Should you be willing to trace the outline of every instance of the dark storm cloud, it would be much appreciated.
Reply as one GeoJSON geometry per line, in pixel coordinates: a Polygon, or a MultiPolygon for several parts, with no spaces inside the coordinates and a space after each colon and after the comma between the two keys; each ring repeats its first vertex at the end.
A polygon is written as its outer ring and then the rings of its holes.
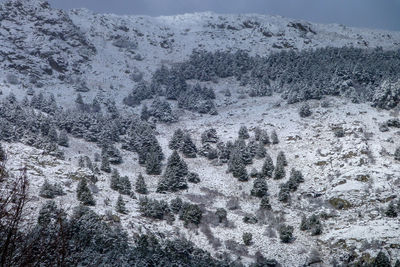
{"type": "Polygon", "coordinates": [[[314,22],[327,23],[338,23],[353,26],[371,28],[378,28],[394,30],[400,30],[400,0],[50,0],[49,2],[55,7],[67,9],[83,7],[102,13],[131,14],[141,14],[154,16],[163,15],[171,15],[191,12],[212,11],[219,13],[253,13],[279,15],[298,19],[302,19],[314,22]]]}

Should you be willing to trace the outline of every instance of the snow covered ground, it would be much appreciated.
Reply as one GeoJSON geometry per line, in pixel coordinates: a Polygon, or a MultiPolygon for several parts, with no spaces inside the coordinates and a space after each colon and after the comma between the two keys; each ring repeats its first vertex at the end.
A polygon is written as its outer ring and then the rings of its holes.
{"type": "MultiPolygon", "coordinates": [[[[242,221],[243,216],[257,213],[260,200],[249,195],[254,181],[241,183],[226,172],[227,166],[212,166],[206,158],[185,159],[191,171],[199,172],[201,183],[189,185],[189,189],[175,194],[155,194],[158,177],[144,175],[152,198],[168,200],[179,196],[188,201],[203,205],[210,213],[223,206],[231,199],[237,197],[241,208],[228,212],[229,227],[209,225],[214,241],[203,224],[199,229],[186,229],[178,219],[171,225],[164,221],[154,221],[141,217],[138,208],[138,200],[124,196],[129,214],[119,216],[124,227],[132,234],[146,229],[164,233],[171,237],[183,236],[215,255],[228,251],[225,241],[232,240],[242,245],[242,232],[253,233],[253,243],[242,256],[245,262],[251,262],[257,250],[268,258],[275,258],[284,266],[296,266],[306,262],[313,247],[320,252],[324,266],[329,266],[332,259],[337,259],[354,249],[359,255],[363,252],[375,256],[381,247],[387,250],[395,259],[400,257],[399,219],[384,217],[383,210],[392,198],[400,193],[400,164],[393,159],[394,150],[400,142],[399,132],[392,128],[387,132],[379,132],[379,124],[399,115],[395,112],[374,109],[367,104],[354,104],[342,98],[328,98],[329,108],[321,107],[321,101],[309,101],[313,112],[312,117],[300,118],[297,105],[288,105],[278,96],[240,99],[238,91],[245,89],[232,79],[223,79],[212,85],[217,95],[216,105],[219,114],[215,116],[203,115],[182,111],[179,122],[171,125],[157,124],[158,139],[167,158],[171,152],[167,145],[175,129],[181,127],[191,134],[198,147],[202,144],[200,134],[207,128],[215,128],[221,141],[235,140],[240,126],[247,125],[252,136],[255,127],[261,127],[270,133],[275,129],[281,143],[266,148],[275,162],[278,152],[284,151],[289,163],[284,181],[268,180],[270,199],[273,211],[257,224],[247,224],[242,221]],[[287,181],[292,167],[302,171],[306,181],[292,194],[291,206],[278,201],[279,184],[287,181]],[[324,214],[322,235],[314,237],[299,229],[301,216],[314,214],[324,214]],[[289,244],[281,244],[276,228],[282,221],[294,227],[295,242],[289,244]],[[342,138],[335,137],[333,129],[343,127],[345,134],[342,138]],[[344,209],[337,209],[332,205],[336,200],[349,205],[344,209]],[[229,87],[233,96],[226,98],[221,92],[229,87]]],[[[90,101],[95,96],[112,97],[123,110],[122,100],[136,83],[130,78],[132,74],[143,73],[145,80],[164,63],[168,65],[185,60],[194,49],[234,51],[241,48],[261,57],[274,51],[311,49],[328,46],[350,46],[366,48],[400,49],[400,32],[350,28],[342,25],[322,25],[275,16],[254,15],[220,15],[208,12],[165,17],[123,16],[108,14],[97,14],[81,8],[68,13],[72,21],[97,50],[82,75],[90,91],[82,94],[85,101],[90,101]]],[[[62,184],[67,195],[57,198],[56,202],[69,211],[78,204],[75,193],[79,177],[88,174],[89,170],[78,167],[78,157],[86,155],[93,159],[95,152],[101,152],[97,146],[71,137],[70,147],[65,150],[65,161],[42,155],[42,151],[20,144],[3,144],[9,155],[8,168],[16,174],[23,165],[28,168],[31,200],[28,205],[27,218],[34,220],[44,199],[39,197],[38,191],[45,179],[62,184]]],[[[109,211],[114,213],[118,193],[110,189],[110,176],[102,173],[95,187],[96,212],[103,214],[109,211]]],[[[36,92],[53,93],[61,105],[71,108],[78,92],[70,84],[52,78],[45,81],[42,88],[34,88],[36,92]]],[[[124,163],[116,167],[122,175],[127,175],[133,185],[139,173],[146,173],[138,163],[136,154],[123,151],[124,163]]],[[[6,71],[2,70],[0,88],[5,97],[11,92],[22,98],[31,86],[20,74],[21,83],[11,84],[5,81],[6,71]]],[[[256,160],[250,168],[260,169],[264,161],[256,160]]]]}

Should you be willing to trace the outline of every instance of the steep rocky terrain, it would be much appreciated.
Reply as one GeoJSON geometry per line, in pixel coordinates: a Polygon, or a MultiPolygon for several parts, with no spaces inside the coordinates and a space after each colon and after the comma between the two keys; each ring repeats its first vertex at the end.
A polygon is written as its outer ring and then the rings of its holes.
{"type": "MultiPolygon", "coordinates": [[[[260,253],[267,259],[275,259],[283,266],[332,266],[336,263],[351,267],[357,262],[371,263],[380,250],[389,256],[393,264],[400,259],[400,222],[398,217],[387,216],[386,211],[391,200],[398,201],[400,188],[399,160],[395,160],[395,151],[400,142],[398,115],[399,82],[386,81],[381,85],[384,98],[390,100],[394,109],[382,110],[341,95],[308,100],[312,115],[305,117],[298,115],[303,103],[290,104],[275,90],[271,95],[252,97],[247,95],[253,84],[244,84],[233,77],[214,77],[209,81],[188,81],[213,88],[216,111],[214,115],[196,113],[181,108],[179,102],[168,100],[179,119],[173,123],[161,123],[154,114],[148,121],[166,158],[162,162],[163,171],[172,152],[168,144],[178,127],[190,134],[199,151],[203,150],[202,132],[214,127],[220,142],[236,141],[241,125],[248,128],[251,141],[255,138],[258,126],[270,135],[275,130],[280,143],[265,145],[275,164],[280,150],[285,153],[288,164],[283,180],[267,178],[270,209],[260,209],[260,199],[251,194],[255,177],[243,183],[231,175],[226,164],[201,156],[185,158],[189,171],[199,173],[200,183],[190,183],[187,189],[165,194],[156,191],[162,175],[147,175],[145,166],[139,163],[141,155],[128,148],[125,142],[130,133],[126,128],[117,134],[115,145],[121,152],[123,163],[112,165],[123,176],[127,176],[134,187],[140,172],[144,175],[149,198],[170,202],[178,196],[185,201],[199,206],[203,213],[200,225],[188,225],[177,217],[162,220],[143,217],[140,205],[141,194],[123,195],[127,213],[116,213],[115,206],[120,194],[110,188],[111,174],[83,164],[81,158],[87,155],[99,169],[101,163],[95,159],[102,151],[99,140],[92,140],[74,128],[68,129],[69,147],[58,147],[64,155],[60,157],[26,137],[6,139],[6,126],[12,124],[18,110],[31,104],[41,121],[56,119],[61,110],[89,109],[88,115],[76,115],[83,125],[93,120],[94,107],[84,106],[95,99],[104,111],[103,126],[115,119],[110,132],[118,131],[114,127],[128,128],[123,123],[139,114],[144,104],[151,107],[153,100],[144,98],[141,105],[126,106],[122,100],[144,80],[148,82],[162,65],[171,67],[188,59],[194,49],[210,51],[247,51],[249,55],[263,57],[278,51],[300,51],[330,46],[369,49],[382,47],[383,51],[400,49],[400,33],[375,30],[349,28],[341,25],[321,25],[274,16],[252,15],[220,15],[212,13],[187,14],[170,17],[122,16],[95,13],[82,9],[67,12],[53,9],[44,1],[13,0],[0,4],[0,78],[0,99],[5,102],[2,112],[12,105],[13,115],[0,116],[0,135],[3,147],[8,154],[6,166],[10,173],[18,173],[22,166],[26,166],[29,179],[29,202],[26,208],[26,222],[34,223],[41,207],[47,200],[39,193],[46,180],[62,185],[65,194],[55,198],[57,204],[71,214],[72,208],[79,205],[76,195],[76,189],[80,180],[87,179],[96,203],[93,209],[106,220],[121,224],[131,239],[139,233],[160,232],[168,238],[184,237],[221,260],[227,255],[234,261],[248,265],[257,260],[260,253]],[[288,183],[292,168],[301,171],[304,180],[285,202],[281,198],[282,185],[288,183]],[[303,218],[318,215],[323,232],[317,234],[299,229],[303,218]],[[46,97],[53,95],[61,109],[46,110],[46,105],[36,105],[32,99],[40,93],[46,97]],[[285,224],[294,227],[293,236],[289,243],[281,242],[279,230],[285,224]],[[227,218],[222,223],[215,214],[221,207],[227,211],[227,218]],[[252,242],[243,245],[243,233],[252,233],[252,242]],[[23,107],[13,106],[18,99],[23,107]],[[117,107],[122,117],[115,116],[117,107]],[[78,101],[78,92],[83,98],[78,101]]],[[[255,169],[261,171],[265,159],[256,159],[246,167],[249,174],[255,169]]],[[[59,136],[74,119],[55,122],[59,136]]],[[[16,136],[22,131],[18,126],[12,126],[16,136]]],[[[276,88],[279,82],[271,82],[276,88]]]]}

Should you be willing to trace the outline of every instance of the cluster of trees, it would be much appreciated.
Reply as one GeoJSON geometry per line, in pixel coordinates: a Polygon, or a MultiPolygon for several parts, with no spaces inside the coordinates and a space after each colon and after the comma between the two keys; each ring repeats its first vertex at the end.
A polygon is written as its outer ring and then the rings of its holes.
{"type": "Polygon", "coordinates": [[[162,122],[170,123],[177,121],[177,117],[172,110],[170,104],[167,100],[178,100],[178,107],[203,114],[209,114],[213,115],[217,114],[214,102],[215,94],[213,89],[206,87],[202,87],[198,84],[194,85],[195,86],[188,85],[179,69],[173,68],[169,69],[163,66],[155,72],[150,83],[142,81],[135,86],[128,96],[123,99],[123,103],[132,107],[140,105],[143,100],[156,98],[153,101],[150,109],[146,108],[142,110],[142,118],[146,119],[152,116],[159,119],[162,122]]]}
{"type": "Polygon", "coordinates": [[[36,225],[24,233],[19,228],[12,234],[17,238],[13,239],[13,243],[6,251],[4,246],[7,241],[7,235],[3,232],[4,228],[0,228],[1,233],[0,238],[1,249],[0,254],[2,266],[26,266],[30,265],[87,266],[91,265],[102,266],[167,266],[171,265],[182,266],[229,266],[229,261],[219,261],[212,258],[209,253],[195,247],[194,244],[184,239],[168,240],[159,235],[150,233],[143,235],[138,235],[134,238],[134,242],[129,242],[127,233],[122,230],[119,224],[115,224],[104,221],[101,217],[87,207],[83,206],[76,207],[71,215],[67,216],[66,212],[53,201],[49,201],[40,210],[36,225]]]}
{"type": "Polygon", "coordinates": [[[303,216],[301,221],[300,230],[305,231],[309,231],[313,236],[322,234],[322,224],[320,220],[319,216],[318,216],[314,214],[309,217],[308,218],[304,216],[303,216]]]}
{"type": "Polygon", "coordinates": [[[166,201],[162,200],[151,199],[147,197],[143,197],[145,198],[140,198],[139,205],[142,216],[154,219],[162,220],[165,219],[174,221],[174,215],[177,214],[179,219],[183,221],[185,226],[187,226],[190,224],[199,225],[202,219],[203,211],[198,205],[183,201],[182,199],[178,197],[171,200],[169,205],[166,201]]]}
{"type": "Polygon", "coordinates": [[[301,171],[292,168],[289,180],[287,182],[280,185],[280,191],[278,195],[280,201],[285,202],[289,202],[291,198],[290,196],[290,192],[294,192],[297,190],[300,183],[304,182],[304,178],[301,172],[301,171]]]}
{"type": "Polygon", "coordinates": [[[57,106],[54,97],[44,98],[43,94],[28,96],[19,102],[12,93],[0,102],[0,139],[9,142],[19,141],[25,144],[42,149],[55,156],[62,158],[63,154],[59,146],[69,147],[69,135],[90,142],[94,142],[102,148],[102,171],[111,172],[109,164],[120,164],[122,160],[121,153],[115,144],[122,143],[122,148],[139,154],[139,164],[146,165],[148,174],[161,174],[162,150],[154,133],[153,126],[137,117],[130,114],[121,115],[113,100],[104,102],[105,109],[103,113],[98,100],[91,104],[86,104],[79,94],[76,101],[76,108],[72,110],[64,110],[57,106]]]}
{"type": "Polygon", "coordinates": [[[375,106],[382,108],[393,108],[400,102],[399,93],[400,87],[397,81],[400,77],[400,51],[385,51],[381,48],[371,49],[361,49],[350,47],[335,48],[328,47],[313,50],[293,51],[283,51],[271,54],[265,57],[251,57],[246,51],[238,51],[234,53],[217,51],[218,52],[194,51],[188,60],[169,69],[164,66],[157,70],[153,77],[152,82],[164,85],[167,98],[172,99],[178,99],[180,92],[187,90],[188,86],[184,81],[191,79],[202,81],[211,81],[218,78],[235,77],[244,85],[251,84],[249,95],[254,96],[262,96],[269,95],[273,92],[282,93],[282,97],[290,103],[294,103],[311,99],[319,99],[326,95],[341,95],[349,98],[354,102],[372,101],[375,106]]]}

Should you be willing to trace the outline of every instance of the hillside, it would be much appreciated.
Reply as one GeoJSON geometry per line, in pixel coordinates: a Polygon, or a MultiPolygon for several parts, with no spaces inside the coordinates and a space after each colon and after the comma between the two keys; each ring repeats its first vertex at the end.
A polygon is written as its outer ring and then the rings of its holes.
{"type": "MultiPolygon", "coordinates": [[[[83,203],[98,214],[101,222],[126,232],[128,244],[137,246],[128,258],[125,248],[110,248],[110,252],[90,252],[85,265],[163,265],[182,258],[177,264],[192,267],[195,261],[200,265],[255,266],[351,266],[376,263],[375,257],[381,252],[388,256],[393,267],[400,258],[400,220],[393,213],[400,213],[399,143],[400,61],[400,33],[347,27],[342,25],[322,25],[275,16],[255,15],[220,15],[208,12],[164,17],[100,15],[84,9],[67,12],[51,8],[44,0],[12,0],[0,4],[0,140],[7,157],[0,181],[2,188],[8,188],[5,177],[15,179],[25,167],[29,185],[22,226],[29,231],[43,212],[42,206],[50,199],[69,216],[76,216],[75,207],[83,203]],[[143,256],[140,235],[155,233],[162,245],[143,256]],[[173,248],[161,242],[176,239],[187,240],[205,251],[199,252],[176,243],[173,248]],[[77,188],[83,188],[82,181],[87,182],[93,202],[77,197],[77,188]],[[175,145],[182,163],[172,162],[175,154],[170,143],[179,128],[183,134],[175,145]],[[148,193],[139,192],[137,184],[139,174],[143,175],[148,193]],[[269,155],[275,168],[269,174],[265,166],[269,155]],[[251,233],[251,240],[246,242],[244,233],[251,233]]],[[[109,238],[125,244],[123,233],[120,241],[112,231],[109,238]]],[[[98,233],[94,230],[84,237],[90,240],[98,233]]],[[[58,256],[49,253],[48,263],[58,256]]],[[[77,264],[72,253],[69,264],[77,264]]],[[[75,253],[80,260],[87,254],[75,253]]]]}

